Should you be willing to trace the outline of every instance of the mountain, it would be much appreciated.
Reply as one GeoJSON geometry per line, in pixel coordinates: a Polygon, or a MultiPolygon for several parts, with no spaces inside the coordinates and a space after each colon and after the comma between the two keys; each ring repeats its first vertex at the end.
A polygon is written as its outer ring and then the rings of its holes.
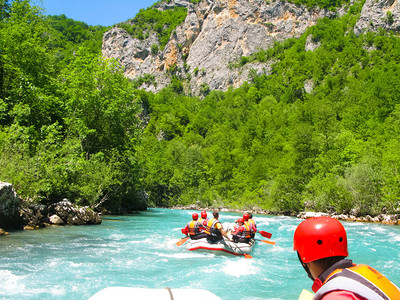
{"type": "MultiPolygon", "coordinates": [[[[185,89],[194,95],[199,95],[205,90],[226,90],[230,87],[238,87],[248,79],[250,70],[254,69],[259,74],[269,74],[271,63],[250,63],[240,67],[231,67],[244,56],[248,56],[262,49],[270,48],[275,42],[298,37],[305,33],[309,27],[315,25],[318,20],[325,17],[336,18],[343,16],[351,7],[351,3],[336,9],[311,8],[304,5],[298,5],[283,1],[247,0],[202,0],[198,2],[187,0],[172,0],[157,3],[149,9],[167,12],[178,7],[187,9],[186,19],[172,31],[165,46],[161,45],[157,32],[152,30],[146,32],[147,38],[134,37],[119,25],[106,32],[103,39],[103,56],[117,59],[125,67],[125,75],[132,80],[137,80],[139,86],[149,91],[158,91],[171,83],[172,74],[187,82],[185,89]]],[[[395,0],[367,0],[354,30],[356,34],[380,28],[397,31],[400,25],[399,8],[395,0]]],[[[306,46],[308,50],[313,50],[316,46],[310,38],[306,46]]],[[[135,25],[135,18],[127,23],[135,25]]]]}

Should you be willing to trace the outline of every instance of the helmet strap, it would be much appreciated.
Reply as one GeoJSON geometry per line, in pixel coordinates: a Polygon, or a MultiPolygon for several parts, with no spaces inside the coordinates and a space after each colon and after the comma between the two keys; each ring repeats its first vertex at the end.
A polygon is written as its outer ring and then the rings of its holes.
{"type": "Polygon", "coordinates": [[[297,250],[297,252],[298,258],[300,262],[307,274],[309,278],[313,281],[314,281],[314,280],[313,276],[312,276],[310,271],[306,263],[303,262],[298,252],[297,250]]]}

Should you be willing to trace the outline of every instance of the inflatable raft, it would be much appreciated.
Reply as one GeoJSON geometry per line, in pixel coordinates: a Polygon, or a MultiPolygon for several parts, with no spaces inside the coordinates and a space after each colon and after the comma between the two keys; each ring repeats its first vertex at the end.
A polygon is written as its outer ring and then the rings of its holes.
{"type": "MultiPolygon", "coordinates": [[[[217,254],[228,254],[240,256],[251,253],[256,243],[254,239],[251,239],[250,243],[237,243],[229,241],[225,238],[218,241],[214,243],[209,243],[206,238],[196,240],[189,240],[186,245],[186,250],[192,251],[211,252],[217,254]]],[[[234,223],[222,223],[223,227],[229,237],[232,237],[231,233],[234,229],[233,230],[234,223]]]]}
{"type": "Polygon", "coordinates": [[[251,239],[250,243],[235,243],[225,239],[225,238],[221,240],[214,243],[209,243],[206,238],[196,240],[189,240],[186,245],[186,249],[190,251],[211,252],[217,254],[229,254],[233,255],[242,256],[245,254],[250,254],[252,251],[255,244],[255,240],[251,239]]]}
{"type": "Polygon", "coordinates": [[[101,290],[91,297],[90,296],[89,300],[112,300],[116,299],[120,300],[143,299],[163,299],[168,300],[172,299],[177,300],[184,300],[188,299],[197,300],[221,300],[221,298],[210,292],[206,290],[198,289],[172,289],[168,288],[160,289],[136,288],[128,287],[109,287],[101,290]]]}

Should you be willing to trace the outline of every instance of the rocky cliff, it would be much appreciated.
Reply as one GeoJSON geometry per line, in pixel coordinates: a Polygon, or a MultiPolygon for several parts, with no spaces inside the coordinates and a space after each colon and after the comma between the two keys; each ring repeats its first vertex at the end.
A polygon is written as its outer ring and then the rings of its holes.
{"type": "MultiPolygon", "coordinates": [[[[259,73],[269,73],[269,64],[247,64],[241,68],[230,68],[231,63],[236,62],[242,56],[248,56],[262,49],[266,49],[272,46],[274,42],[300,36],[309,27],[313,25],[322,17],[342,16],[346,11],[346,6],[334,12],[317,8],[311,9],[282,1],[250,0],[202,0],[195,5],[188,0],[171,0],[156,4],[155,9],[166,10],[174,6],[185,6],[188,12],[185,21],[175,29],[163,51],[152,55],[151,46],[159,43],[155,33],[149,35],[148,39],[142,40],[132,38],[125,30],[115,27],[105,33],[103,41],[103,56],[110,58],[116,58],[125,68],[125,75],[133,80],[150,74],[154,79],[152,83],[144,83],[142,87],[149,91],[157,91],[169,84],[171,79],[167,70],[175,68],[181,78],[187,79],[188,84],[186,88],[195,95],[199,95],[204,88],[214,90],[225,90],[231,86],[238,87],[248,79],[249,72],[252,68],[259,73]]],[[[367,0],[360,19],[355,28],[355,33],[361,33],[367,30],[375,30],[379,27],[397,30],[399,24],[397,0],[367,0]]]]}
{"type": "Polygon", "coordinates": [[[367,0],[364,5],[362,10],[361,15],[355,27],[354,31],[357,35],[368,31],[376,31],[380,28],[389,31],[400,32],[400,5],[398,0],[367,0]]]}

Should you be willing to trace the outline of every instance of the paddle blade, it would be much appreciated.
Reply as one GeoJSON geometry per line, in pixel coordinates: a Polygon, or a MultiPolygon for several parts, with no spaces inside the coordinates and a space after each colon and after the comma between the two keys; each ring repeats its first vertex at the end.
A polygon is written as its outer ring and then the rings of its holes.
{"type": "Polygon", "coordinates": [[[276,243],[272,241],[264,240],[259,240],[261,241],[268,244],[275,245],[276,245],[276,243]]]}
{"type": "Polygon", "coordinates": [[[245,258],[249,258],[249,259],[253,258],[251,255],[244,253],[245,258]]]}
{"type": "Polygon", "coordinates": [[[264,237],[269,238],[273,237],[272,236],[272,233],[271,233],[264,231],[257,231],[258,233],[264,237]]]}
{"type": "Polygon", "coordinates": [[[181,239],[175,244],[178,246],[179,246],[185,243],[189,238],[190,237],[186,237],[181,239]]]}

